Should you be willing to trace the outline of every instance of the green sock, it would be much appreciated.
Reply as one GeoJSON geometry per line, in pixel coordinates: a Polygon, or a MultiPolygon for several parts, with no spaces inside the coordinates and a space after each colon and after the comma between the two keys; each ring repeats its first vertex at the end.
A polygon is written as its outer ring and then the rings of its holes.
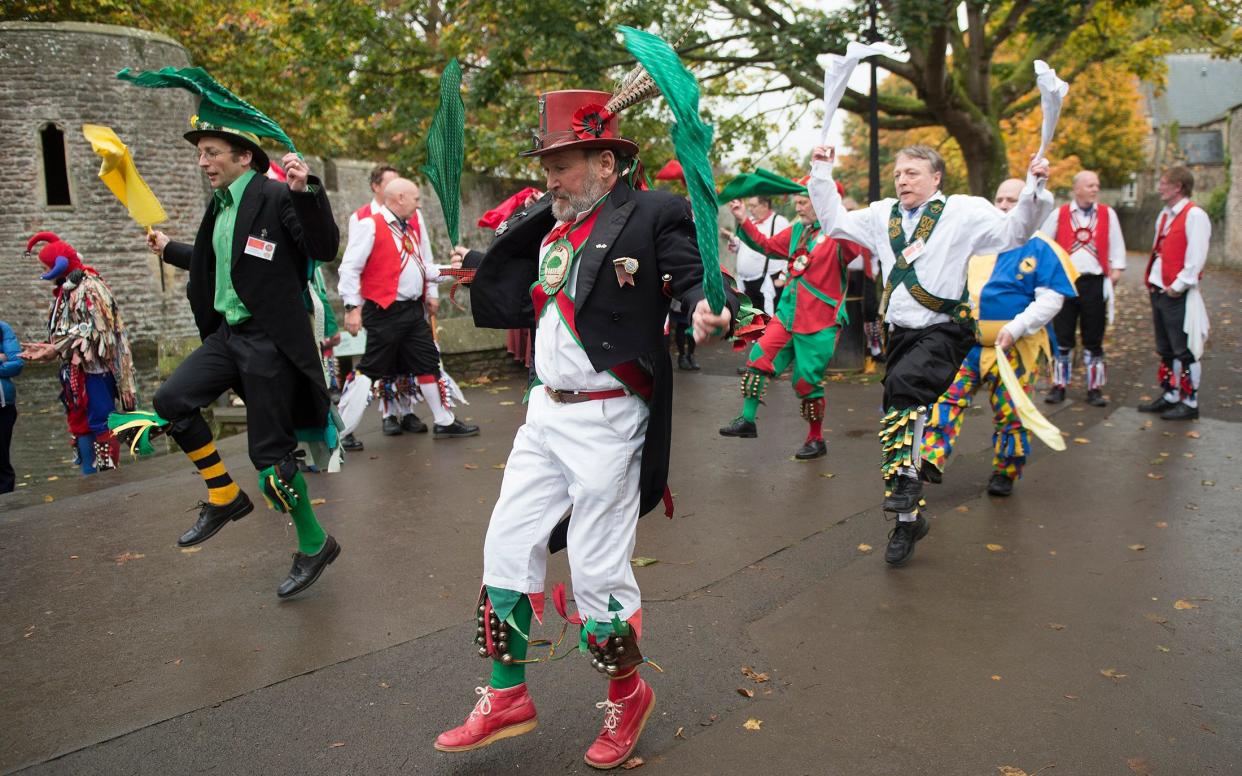
{"type": "Polygon", "coordinates": [[[746,421],[755,422],[760,401],[758,397],[746,397],[743,404],[742,416],[746,421]]]}
{"type": "MultiPolygon", "coordinates": [[[[507,689],[524,683],[526,664],[517,662],[505,666],[500,660],[493,659],[492,672],[490,686],[495,689],[507,689]]],[[[533,612],[528,596],[522,594],[513,610],[511,616],[518,629],[529,635],[533,612]]],[[[523,660],[527,658],[528,644],[527,639],[522,637],[511,625],[508,630],[507,652],[513,657],[514,661],[523,660]]]]}
{"type": "Polygon", "coordinates": [[[290,514],[294,523],[298,538],[300,552],[307,555],[317,554],[324,546],[326,539],[326,534],[317,520],[313,509],[304,477],[299,470],[294,477],[291,484],[298,497],[298,505],[291,510],[290,514]]]}

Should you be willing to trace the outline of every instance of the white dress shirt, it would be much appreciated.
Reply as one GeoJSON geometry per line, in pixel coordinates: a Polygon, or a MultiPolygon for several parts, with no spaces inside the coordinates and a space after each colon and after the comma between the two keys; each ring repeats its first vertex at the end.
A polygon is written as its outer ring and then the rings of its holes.
{"type": "MultiPolygon", "coordinates": [[[[739,246],[737,252],[737,267],[738,279],[742,281],[751,281],[761,279],[765,264],[765,256],[762,252],[754,250],[742,242],[739,246]]],[[[759,232],[765,236],[770,237],[782,231],[789,226],[788,219],[772,211],[768,218],[754,223],[759,232]]],[[[768,263],[768,275],[784,271],[787,265],[787,261],[774,256],[768,263]]]]}
{"type": "MultiPolygon", "coordinates": [[[[601,391],[622,388],[622,384],[608,372],[596,372],[584,349],[575,339],[556,309],[556,298],[550,298],[537,324],[535,340],[535,371],[540,381],[551,389],[571,391],[601,391]]],[[[580,256],[573,259],[569,275],[559,293],[575,296],[580,263],[580,256]]],[[[600,282],[614,282],[613,273],[609,270],[600,282]]],[[[549,248],[551,244],[542,247],[540,254],[540,265],[549,248]]],[[[590,211],[578,214],[578,219],[585,217],[590,211]]]]}
{"type": "MultiPolygon", "coordinates": [[[[361,275],[371,254],[376,237],[375,222],[373,218],[351,220],[348,229],[347,245],[338,272],[339,276],[338,291],[344,304],[361,306],[364,301],[361,292],[361,275]]],[[[433,300],[439,297],[436,282],[439,278],[439,269],[433,262],[429,237],[420,210],[415,216],[419,225],[421,262],[417,260],[419,256],[412,256],[399,275],[396,299],[400,301],[418,299],[425,295],[433,300]]],[[[374,212],[380,213],[389,226],[385,239],[391,240],[400,253],[402,247],[401,240],[392,228],[399,220],[386,206],[379,206],[374,212]]]]}
{"type": "MultiPolygon", "coordinates": [[[[1107,257],[1110,270],[1124,270],[1126,266],[1126,252],[1123,235],[1115,209],[1110,212],[1108,242],[1109,248],[1107,257]]],[[[1071,262],[1079,274],[1102,275],[1102,267],[1096,256],[1084,246],[1070,254],[1071,262]]],[[[1085,211],[1073,200],[1069,204],[1072,230],[1090,225],[1094,214],[1085,211]]],[[[1060,209],[1056,207],[1043,223],[1041,230],[1046,234],[1055,237],[1058,231],[1060,209]]],[[[1098,204],[1091,209],[1096,210],[1100,207],[1098,204]]]]}
{"type": "Polygon", "coordinates": [[[1015,341],[1025,336],[1035,335],[1045,328],[1053,319],[1062,307],[1065,299],[1064,295],[1045,286],[1035,288],[1035,297],[1029,305],[1011,321],[1004,326],[1003,330],[1008,331],[1015,341]]]}
{"type": "MultiPolygon", "coordinates": [[[[945,196],[939,192],[927,201],[944,200],[945,207],[931,236],[920,254],[913,261],[921,285],[934,295],[948,299],[960,298],[965,287],[968,262],[972,255],[998,253],[1025,244],[1052,207],[1053,196],[1044,190],[1044,181],[1029,176],[1017,205],[1005,214],[984,198],[964,195],[945,196]]],[[[814,162],[808,188],[811,200],[825,235],[858,243],[879,258],[882,274],[886,280],[897,262],[888,235],[888,223],[895,198],[886,198],[853,212],[845,209],[831,177],[832,165],[825,162],[814,162]]],[[[934,312],[917,302],[903,285],[898,285],[891,294],[885,318],[888,323],[907,328],[923,328],[951,320],[947,314],[934,312]]],[[[926,202],[911,212],[902,207],[902,224],[908,239],[926,206],[926,202]]]]}
{"type": "MultiPolygon", "coordinates": [[[[1202,208],[1195,206],[1187,215],[1184,224],[1187,241],[1183,267],[1175,279],[1172,288],[1174,292],[1183,293],[1189,288],[1198,284],[1200,274],[1205,266],[1211,234],[1211,220],[1202,208]]],[[[1167,232],[1174,219],[1191,201],[1184,197],[1173,206],[1163,208],[1156,220],[1156,229],[1160,230],[1162,218],[1164,223],[1164,231],[1167,232]]],[[[1162,259],[1158,256],[1153,262],[1147,281],[1158,288],[1165,288],[1162,279],[1162,259]]],[[[1156,231],[1155,239],[1159,239],[1159,231],[1156,231]]]]}

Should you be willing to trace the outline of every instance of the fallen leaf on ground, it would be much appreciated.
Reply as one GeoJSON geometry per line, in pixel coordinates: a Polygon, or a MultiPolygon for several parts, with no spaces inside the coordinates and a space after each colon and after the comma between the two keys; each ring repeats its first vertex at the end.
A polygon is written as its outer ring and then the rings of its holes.
{"type": "Polygon", "coordinates": [[[1214,486],[1215,482],[1211,480],[1202,480],[1201,483],[1204,486],[1214,486]]]}
{"type": "Polygon", "coordinates": [[[345,746],[345,742],[337,741],[339,742],[334,742],[329,745],[329,748],[339,748],[345,746]]]}
{"type": "Polygon", "coordinates": [[[1178,610],[1187,610],[1200,608],[1197,604],[1185,599],[1177,599],[1174,604],[1174,608],[1178,610]]]}
{"type": "Polygon", "coordinates": [[[1142,544],[1131,544],[1127,548],[1133,551],[1144,551],[1146,548],[1146,546],[1142,544]]]}
{"type": "Polygon", "coordinates": [[[180,550],[182,554],[192,554],[200,552],[202,549],[202,547],[187,547],[180,550]]]}
{"type": "Polygon", "coordinates": [[[1078,444],[1090,444],[1090,439],[1083,437],[1076,437],[1072,440],[1078,444]]]}
{"type": "Polygon", "coordinates": [[[50,503],[54,501],[54,496],[48,494],[46,495],[45,495],[43,499],[45,503],[50,503]]]}
{"type": "Polygon", "coordinates": [[[638,556],[631,559],[631,564],[636,567],[644,567],[656,564],[660,561],[655,558],[638,556]]]}
{"type": "Polygon", "coordinates": [[[1073,701],[1074,700],[1078,700],[1080,696],[1068,694],[1062,694],[1065,699],[1073,701]]]}
{"type": "Polygon", "coordinates": [[[752,690],[745,688],[737,688],[737,692],[744,697],[750,698],[754,698],[754,693],[752,690]]]}
{"type": "Polygon", "coordinates": [[[857,550],[865,554],[873,551],[873,547],[871,545],[864,543],[860,543],[857,548],[857,550]]]}
{"type": "Polygon", "coordinates": [[[470,470],[476,470],[479,468],[477,464],[467,463],[462,465],[464,468],[470,470]]]}
{"type": "Polygon", "coordinates": [[[768,681],[770,677],[767,673],[763,673],[755,672],[753,668],[749,666],[743,666],[741,669],[742,674],[756,683],[763,683],[768,681]]]}
{"type": "Polygon", "coordinates": [[[1148,478],[1154,480],[1163,480],[1165,475],[1153,472],[1149,472],[1147,475],[1148,478]]]}
{"type": "Polygon", "coordinates": [[[1169,653],[1171,649],[1162,645],[1157,645],[1157,650],[1163,653],[1169,653]]]}
{"type": "Polygon", "coordinates": [[[1001,552],[1005,549],[1002,545],[993,543],[989,543],[985,545],[985,546],[988,551],[993,552],[1001,552]]]}
{"type": "Polygon", "coordinates": [[[820,474],[820,476],[827,479],[831,479],[837,476],[833,473],[827,472],[825,472],[820,474]]]}
{"type": "Polygon", "coordinates": [[[955,512],[964,513],[968,513],[970,510],[968,506],[964,505],[960,505],[955,508],[955,512]]]}
{"type": "Polygon", "coordinates": [[[1004,776],[1029,776],[1025,770],[1009,765],[998,766],[998,771],[1004,776]]]}
{"type": "Polygon", "coordinates": [[[761,729],[762,721],[756,718],[748,718],[743,724],[743,729],[754,731],[758,731],[761,729]]]}
{"type": "Polygon", "coordinates": [[[990,679],[994,681],[1001,681],[1002,677],[999,675],[993,674],[995,675],[991,675],[990,679]]]}
{"type": "Polygon", "coordinates": [[[59,480],[59,476],[57,475],[52,475],[47,477],[47,481],[52,482],[50,481],[55,481],[59,480]]]}
{"type": "Polygon", "coordinates": [[[1191,452],[1185,452],[1181,454],[1183,458],[1192,459],[1196,457],[1196,454],[1191,452]]]}
{"type": "Polygon", "coordinates": [[[73,555],[69,556],[69,559],[74,560],[76,560],[80,558],[80,556],[76,555],[73,555]]]}
{"type": "Polygon", "coordinates": [[[506,465],[505,463],[504,463],[493,464],[492,468],[495,469],[501,470],[505,469],[506,465]]]}
{"type": "Polygon", "coordinates": [[[1153,613],[1149,613],[1144,615],[1145,619],[1146,619],[1157,624],[1163,625],[1167,624],[1168,620],[1160,615],[1153,613]]]}
{"type": "Polygon", "coordinates": [[[503,401],[499,402],[500,406],[511,406],[515,405],[515,402],[510,400],[505,400],[507,401],[503,401]]]}
{"type": "Polygon", "coordinates": [[[713,714],[709,716],[708,720],[704,722],[699,722],[700,726],[704,726],[704,727],[712,725],[719,718],[717,714],[713,714]]]}
{"type": "Polygon", "coordinates": [[[1197,439],[1201,436],[1199,431],[1194,430],[1186,432],[1185,436],[1193,439],[1197,439]]]}
{"type": "Polygon", "coordinates": [[[390,688],[390,684],[385,681],[381,681],[377,686],[383,689],[386,689],[390,688]]]}
{"type": "Polygon", "coordinates": [[[1115,668],[1109,668],[1105,669],[1102,669],[1098,672],[1102,675],[1115,681],[1128,676],[1127,674],[1117,672],[1115,668]]]}
{"type": "Polygon", "coordinates": [[[1154,526],[1160,529],[1165,529],[1168,527],[1168,523],[1165,521],[1158,521],[1154,526]]]}
{"type": "Polygon", "coordinates": [[[674,738],[679,738],[684,740],[687,738],[684,734],[684,727],[679,726],[674,734],[674,738]]]}
{"type": "Polygon", "coordinates": [[[1131,771],[1142,776],[1151,776],[1151,771],[1144,758],[1136,757],[1132,757],[1126,759],[1126,764],[1131,771]]]}
{"type": "Polygon", "coordinates": [[[310,503],[313,506],[318,506],[323,505],[327,503],[327,498],[313,498],[310,503]]]}
{"type": "Polygon", "coordinates": [[[1054,623],[1049,623],[1048,626],[1049,628],[1057,631],[1064,630],[1066,626],[1064,624],[1054,623]]]}
{"type": "Polygon", "coordinates": [[[634,769],[644,765],[644,761],[642,757],[635,756],[625,761],[620,767],[624,770],[634,769]]]}
{"type": "Polygon", "coordinates": [[[127,551],[115,557],[115,561],[117,565],[123,565],[132,560],[145,558],[145,554],[127,551]]]}

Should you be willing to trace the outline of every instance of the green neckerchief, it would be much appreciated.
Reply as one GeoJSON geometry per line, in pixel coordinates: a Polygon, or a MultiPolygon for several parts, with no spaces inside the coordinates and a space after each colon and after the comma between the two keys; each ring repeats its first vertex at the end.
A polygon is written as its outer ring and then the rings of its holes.
{"type": "Polygon", "coordinates": [[[213,195],[213,203],[216,213],[212,236],[212,244],[216,262],[214,308],[222,315],[230,326],[239,324],[249,319],[251,314],[237,294],[231,276],[233,240],[237,213],[241,199],[247,185],[256,173],[252,170],[248,170],[223,189],[217,189],[213,195]]]}
{"type": "Polygon", "coordinates": [[[933,200],[928,202],[910,238],[906,237],[902,222],[899,202],[894,202],[889,221],[889,236],[897,267],[902,268],[907,264],[902,252],[911,244],[919,240],[926,244],[944,210],[945,203],[938,200],[933,200]]]}

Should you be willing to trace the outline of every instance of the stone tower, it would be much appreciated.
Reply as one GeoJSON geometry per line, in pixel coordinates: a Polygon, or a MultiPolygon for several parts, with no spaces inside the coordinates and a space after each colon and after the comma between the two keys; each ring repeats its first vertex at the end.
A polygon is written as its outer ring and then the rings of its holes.
{"type": "Polygon", "coordinates": [[[145,249],[142,231],[98,177],[100,160],[81,133],[84,122],[111,126],[129,147],[139,170],[171,219],[159,227],[175,238],[192,242],[208,192],[197,168],[194,148],[182,138],[196,105],[195,97],[179,89],[140,89],[114,78],[122,67],[144,70],[190,65],[188,52],[172,38],[135,29],[100,24],[4,22],[0,24],[0,303],[0,317],[8,321],[22,339],[37,340],[46,335],[45,320],[51,284],[37,279],[42,270],[36,259],[23,259],[27,238],[41,230],[53,231],[75,247],[86,263],[97,268],[115,293],[132,338],[142,341],[187,336],[196,333],[184,293],[185,273],[165,269],[165,290],[161,291],[158,260],[145,249]]]}

